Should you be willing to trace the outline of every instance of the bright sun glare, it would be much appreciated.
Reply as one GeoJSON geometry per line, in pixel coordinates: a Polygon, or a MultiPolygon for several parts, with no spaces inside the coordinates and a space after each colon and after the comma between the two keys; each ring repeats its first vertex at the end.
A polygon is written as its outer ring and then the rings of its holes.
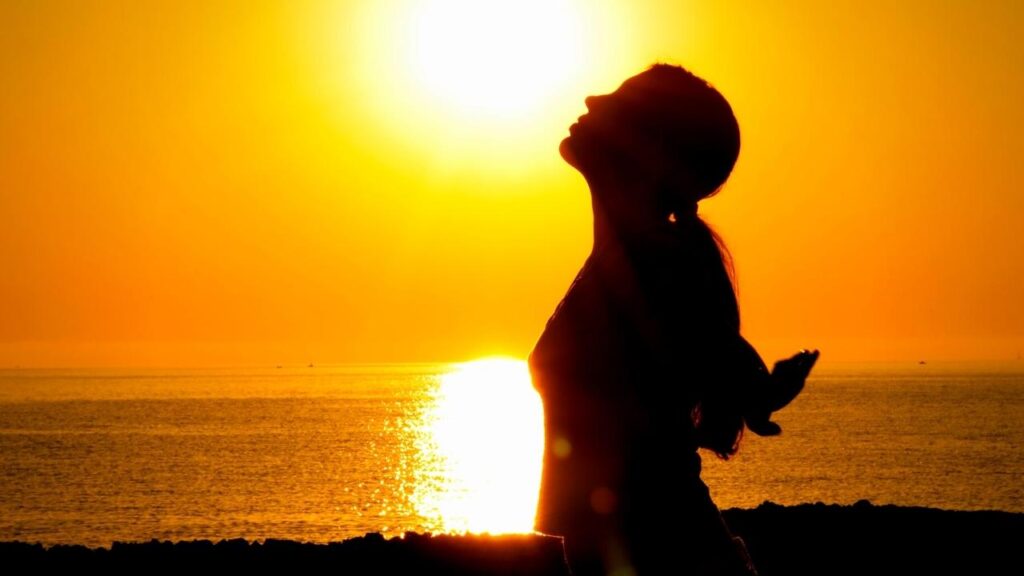
{"type": "Polygon", "coordinates": [[[609,3],[587,3],[582,0],[376,0],[359,4],[345,17],[344,41],[332,44],[346,64],[330,91],[339,95],[338,113],[347,131],[353,127],[349,114],[358,114],[358,136],[379,144],[391,163],[410,166],[419,178],[422,166],[446,177],[460,172],[526,178],[542,166],[560,166],[555,151],[569,123],[582,111],[582,97],[620,79],[624,61],[634,62],[629,48],[620,41],[615,23],[622,18],[620,9],[609,3]]]}
{"type": "Polygon", "coordinates": [[[533,531],[540,480],[543,445],[543,412],[539,396],[533,388],[526,363],[519,360],[495,358],[466,363],[442,377],[427,423],[432,445],[429,450],[439,459],[447,485],[426,494],[418,503],[424,516],[440,515],[447,530],[458,532],[523,533],[533,531]]]}
{"type": "Polygon", "coordinates": [[[567,0],[442,0],[418,2],[409,18],[409,64],[416,79],[431,95],[462,114],[519,117],[535,111],[550,96],[563,88],[579,65],[581,41],[580,19],[574,6],[567,0]]]}

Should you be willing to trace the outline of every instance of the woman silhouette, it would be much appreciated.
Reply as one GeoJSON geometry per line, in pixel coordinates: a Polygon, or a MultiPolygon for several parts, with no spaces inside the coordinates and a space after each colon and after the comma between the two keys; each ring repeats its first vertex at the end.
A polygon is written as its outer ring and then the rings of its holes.
{"type": "Polygon", "coordinates": [[[543,477],[536,529],[565,537],[567,559],[574,574],[651,573],[753,574],[741,542],[732,538],[700,477],[699,447],[708,448],[724,458],[734,453],[745,426],[759,435],[774,435],[781,430],[769,417],[798,395],[819,353],[803,351],[767,370],[756,351],[742,338],[728,255],[722,243],[697,214],[697,201],[714,194],[729,176],[739,151],[739,129],[729,104],[714,88],[681,67],[658,64],[624,82],[614,93],[586,98],[588,112],[571,126],[559,149],[564,159],[584,176],[591,190],[595,236],[591,254],[549,321],[530,358],[531,375],[544,403],[546,435],[543,477]]]}

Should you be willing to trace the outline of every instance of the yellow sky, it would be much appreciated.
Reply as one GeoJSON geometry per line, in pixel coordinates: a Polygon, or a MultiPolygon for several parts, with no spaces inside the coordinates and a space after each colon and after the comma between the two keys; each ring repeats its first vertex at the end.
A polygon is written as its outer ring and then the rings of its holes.
{"type": "Polygon", "coordinates": [[[1024,351],[1024,244],[1020,230],[1024,152],[1024,9],[1016,2],[868,2],[574,1],[526,21],[476,14],[482,29],[504,20],[515,29],[477,34],[478,42],[498,37],[504,49],[438,52],[460,60],[464,75],[416,61],[427,43],[456,33],[420,34],[422,4],[411,0],[378,2],[53,2],[0,2],[0,366],[273,364],[303,362],[456,360],[497,353],[525,357],[589,249],[589,198],[581,178],[559,160],[556,145],[590,93],[604,92],[656,60],[682,64],[714,83],[734,105],[744,143],[734,176],[721,195],[701,206],[702,213],[723,235],[736,261],[745,334],[771,358],[807,345],[821,348],[826,360],[1011,359],[1024,351]],[[462,82],[458,95],[502,81],[502,74],[555,37],[566,39],[543,60],[555,67],[532,76],[541,88],[530,107],[502,114],[454,98],[444,87],[462,82]]]}

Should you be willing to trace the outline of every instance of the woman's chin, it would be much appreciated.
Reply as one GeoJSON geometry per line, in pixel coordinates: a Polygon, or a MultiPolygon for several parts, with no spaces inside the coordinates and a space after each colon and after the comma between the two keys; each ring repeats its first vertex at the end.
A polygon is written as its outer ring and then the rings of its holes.
{"type": "Polygon", "coordinates": [[[573,149],[571,134],[562,140],[559,146],[559,152],[565,162],[577,169],[579,168],[577,161],[577,158],[573,149]]]}

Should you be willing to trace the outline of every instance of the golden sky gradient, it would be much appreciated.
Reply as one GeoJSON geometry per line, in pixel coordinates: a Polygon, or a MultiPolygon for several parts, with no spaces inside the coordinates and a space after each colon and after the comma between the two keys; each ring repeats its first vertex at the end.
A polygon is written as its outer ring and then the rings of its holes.
{"type": "Polygon", "coordinates": [[[1022,237],[1024,149],[1024,8],[1017,2],[607,1],[495,2],[493,11],[443,9],[420,2],[14,1],[0,2],[0,366],[276,364],[306,362],[457,360],[495,353],[524,357],[589,251],[589,197],[582,179],[559,159],[556,148],[589,94],[606,92],[656,60],[685,65],[715,84],[734,105],[744,142],[734,175],[720,196],[701,204],[701,213],[724,236],[736,261],[745,334],[770,358],[800,347],[820,347],[826,360],[1015,359],[1024,351],[1024,241],[1022,237]]]}

